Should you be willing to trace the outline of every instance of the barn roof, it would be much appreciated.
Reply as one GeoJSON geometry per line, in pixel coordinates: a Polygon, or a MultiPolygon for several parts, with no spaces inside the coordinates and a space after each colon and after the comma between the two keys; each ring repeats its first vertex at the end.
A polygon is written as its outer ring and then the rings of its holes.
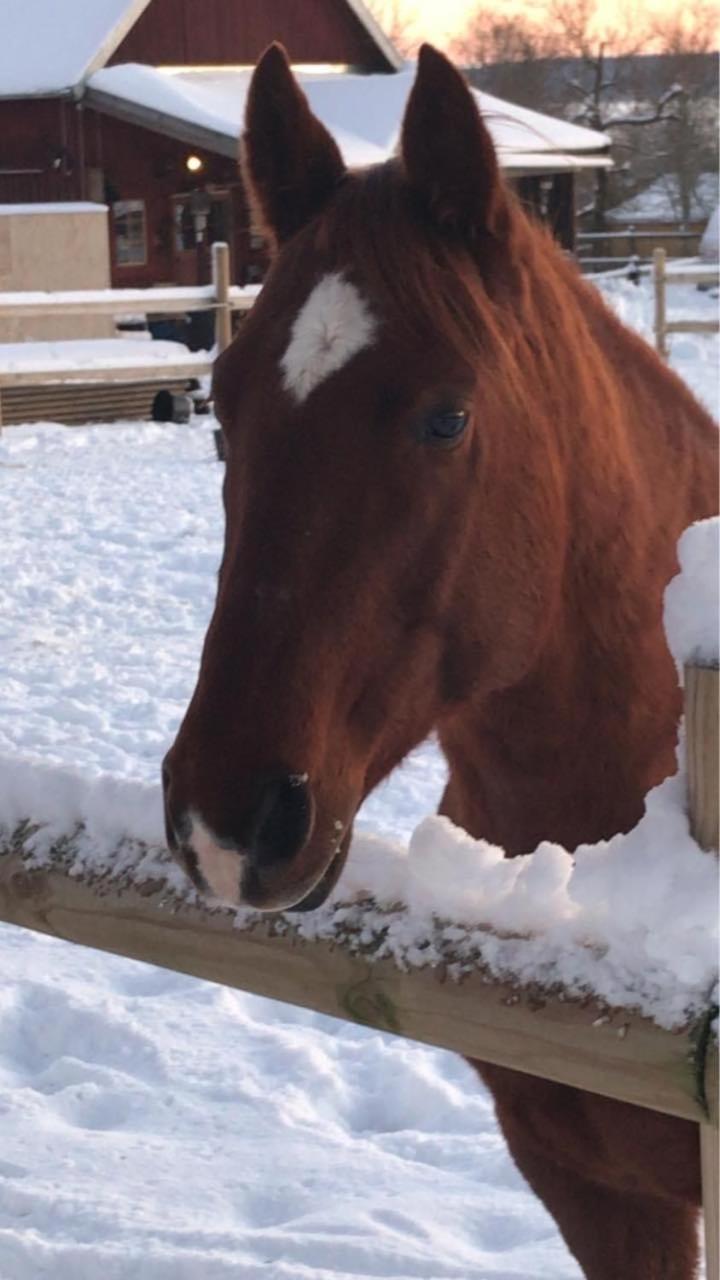
{"type": "Polygon", "coordinates": [[[91,73],[105,65],[151,0],[2,0],[2,38],[0,42],[0,97],[52,96],[71,91],[91,73]]]}
{"type": "MultiPolygon", "coordinates": [[[[88,81],[87,103],[107,113],[230,157],[236,156],[251,69],[159,69],[129,63],[97,71],[88,81]]],[[[331,71],[298,70],[298,78],[316,114],[336,138],[347,163],[361,165],[384,160],[394,153],[404,109],[415,71],[409,67],[393,75],[356,75],[331,71]]],[[[610,164],[604,153],[611,141],[606,135],[506,102],[484,92],[473,90],[505,168],[525,172],[551,171],[610,164]]]]}
{"type": "MultiPolygon", "coordinates": [[[[81,86],[92,73],[105,66],[152,0],[1,0],[2,37],[0,41],[0,98],[23,98],[33,96],[54,96],[81,90],[81,86]]],[[[342,0],[360,22],[391,68],[398,69],[402,64],[402,59],[362,0],[342,0]]]]}

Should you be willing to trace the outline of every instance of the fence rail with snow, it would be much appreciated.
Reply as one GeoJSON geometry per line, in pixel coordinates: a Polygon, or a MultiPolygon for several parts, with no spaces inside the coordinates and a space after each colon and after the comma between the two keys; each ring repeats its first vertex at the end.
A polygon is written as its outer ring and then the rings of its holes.
{"type": "Polygon", "coordinates": [[[720,322],[717,315],[712,319],[692,317],[677,317],[667,320],[667,286],[674,284],[717,285],[719,270],[717,265],[697,266],[678,266],[668,271],[666,251],[658,247],[653,254],[653,276],[655,307],[654,329],[656,350],[664,358],[668,353],[667,336],[673,333],[712,333],[720,331],[720,322]]]}
{"type": "MultiPolygon", "coordinates": [[[[228,245],[218,242],[212,245],[212,281],[208,286],[168,287],[47,292],[22,292],[0,293],[0,315],[15,318],[34,316],[72,316],[176,315],[207,311],[215,313],[215,347],[221,352],[231,341],[233,313],[250,310],[259,287],[239,288],[230,284],[230,262],[228,245]]],[[[177,360],[153,360],[149,351],[147,359],[120,360],[99,358],[91,364],[61,366],[56,363],[27,367],[0,367],[0,428],[2,424],[2,390],[80,385],[119,385],[133,383],[184,380],[209,375],[214,363],[210,353],[179,355],[177,360]]]]}
{"type": "MultiPolygon", "coordinates": [[[[346,1019],[537,1076],[694,1121],[700,1126],[708,1277],[718,1277],[718,1064],[711,999],[680,1026],[662,1027],[630,998],[622,1005],[564,981],[562,965],[547,970],[543,981],[527,981],[527,965],[514,974],[488,958],[487,942],[501,946],[509,940],[486,929],[484,937],[440,921],[422,942],[403,936],[402,914],[367,901],[355,902],[329,916],[268,918],[203,907],[184,887],[178,871],[164,853],[127,841],[97,866],[83,853],[81,828],[63,834],[39,859],[33,843],[38,828],[28,819],[0,840],[0,918],[16,925],[346,1019]]],[[[686,667],[686,731],[691,829],[704,849],[718,846],[718,669],[686,667]]]]}

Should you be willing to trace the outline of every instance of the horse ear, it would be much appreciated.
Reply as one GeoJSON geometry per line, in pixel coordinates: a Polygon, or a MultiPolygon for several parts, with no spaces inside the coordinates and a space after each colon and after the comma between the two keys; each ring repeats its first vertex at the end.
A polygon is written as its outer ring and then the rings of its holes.
{"type": "Polygon", "coordinates": [[[407,105],[402,128],[401,155],[407,179],[437,225],[472,241],[484,233],[501,236],[507,223],[507,198],[492,139],[481,117],[476,101],[463,77],[446,57],[429,44],[423,44],[419,51],[417,74],[407,105]]]}
{"type": "Polygon", "coordinates": [[[305,96],[292,73],[285,49],[277,42],[267,48],[257,65],[250,84],[245,117],[245,129],[241,142],[241,163],[246,190],[258,230],[277,243],[283,243],[320,211],[345,173],[345,165],[334,139],[312,112],[305,96]]]}

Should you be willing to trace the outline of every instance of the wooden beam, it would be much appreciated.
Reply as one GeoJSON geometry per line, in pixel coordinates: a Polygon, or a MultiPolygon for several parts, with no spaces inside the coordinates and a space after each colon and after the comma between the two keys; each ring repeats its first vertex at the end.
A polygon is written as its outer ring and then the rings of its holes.
{"type": "Polygon", "coordinates": [[[12,848],[0,849],[0,918],[20,926],[364,1024],[479,1059],[698,1122],[707,1119],[703,1091],[709,1040],[691,1026],[678,1033],[665,1032],[647,1019],[622,1012],[610,1012],[594,1002],[557,999],[493,980],[486,973],[474,972],[458,982],[431,968],[402,971],[388,960],[374,962],[343,945],[301,940],[288,917],[242,929],[235,927],[233,912],[208,910],[173,897],[164,885],[119,884],[105,877],[94,884],[55,861],[48,867],[32,868],[16,841],[12,848]]]}
{"type": "Polygon", "coordinates": [[[666,279],[667,283],[684,284],[717,284],[720,268],[716,265],[702,268],[669,268],[666,272],[666,279]]]}
{"type": "Polygon", "coordinates": [[[718,783],[720,772],[719,732],[718,717],[720,706],[720,671],[716,668],[686,665],[684,673],[685,697],[685,717],[688,781],[688,802],[692,834],[703,849],[717,851],[720,838],[718,783]]]}
{"type": "MultiPolygon", "coordinates": [[[[135,289],[96,290],[39,293],[31,291],[27,292],[0,293],[0,314],[15,318],[24,316],[91,315],[121,316],[125,314],[162,315],[214,310],[216,305],[213,285],[199,286],[135,289]]],[[[245,289],[236,286],[229,288],[227,303],[233,310],[250,310],[259,290],[254,287],[245,289]]]]}
{"type": "Polygon", "coordinates": [[[663,357],[667,357],[666,330],[666,282],[665,278],[666,264],[666,254],[664,249],[656,248],[653,252],[654,315],[654,331],[656,351],[663,357]]]}
{"type": "Polygon", "coordinates": [[[215,342],[219,353],[225,350],[232,340],[232,326],[230,296],[230,253],[229,244],[222,242],[215,242],[212,246],[212,274],[215,305],[215,342]]]}
{"type": "Polygon", "coordinates": [[[717,332],[720,328],[720,322],[716,319],[697,319],[687,318],[667,321],[665,325],[665,333],[712,333],[717,332]]]}
{"type": "Polygon", "coordinates": [[[0,387],[14,387],[98,383],[115,383],[151,381],[162,383],[167,381],[186,380],[207,374],[212,370],[213,361],[206,356],[202,357],[189,356],[184,360],[157,361],[124,365],[96,364],[87,367],[67,369],[49,367],[44,369],[28,370],[0,370],[0,387]]]}
{"type": "MultiPolygon", "coordinates": [[[[685,698],[685,720],[688,779],[688,802],[691,830],[696,840],[704,849],[717,851],[720,841],[718,786],[719,777],[718,708],[720,689],[720,673],[717,668],[686,665],[684,672],[685,698]]],[[[720,1159],[717,1121],[718,1093],[717,1057],[710,1063],[705,1089],[711,1123],[700,1123],[701,1170],[705,1240],[706,1274],[709,1280],[720,1280],[720,1230],[719,1211],[720,1185],[718,1166],[720,1159]]]]}

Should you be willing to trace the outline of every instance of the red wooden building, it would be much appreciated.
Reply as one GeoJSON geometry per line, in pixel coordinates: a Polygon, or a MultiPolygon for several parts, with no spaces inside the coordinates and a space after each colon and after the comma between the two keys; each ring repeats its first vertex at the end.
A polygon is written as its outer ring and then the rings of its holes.
{"type": "Polygon", "coordinates": [[[236,279],[242,281],[257,274],[258,247],[251,242],[235,157],[190,145],[162,128],[162,122],[145,115],[145,124],[126,118],[129,111],[92,101],[89,86],[93,73],[112,64],[144,64],[150,67],[249,67],[272,39],[282,39],[295,63],[339,65],[367,73],[395,71],[400,59],[359,0],[64,0],[3,0],[3,32],[8,41],[0,44],[0,204],[90,200],[105,202],[110,207],[113,283],[135,287],[165,281],[188,283],[204,279],[208,269],[206,245],[214,238],[226,238],[232,247],[236,279]]]}
{"type": "MultiPolygon", "coordinates": [[[[108,205],[113,284],[120,286],[205,282],[209,272],[209,244],[223,238],[231,245],[233,277],[239,284],[258,280],[263,269],[262,246],[252,238],[237,171],[237,139],[250,68],[269,41],[279,38],[288,49],[315,110],[329,124],[350,162],[368,163],[391,154],[411,76],[361,0],[3,0],[3,41],[0,45],[0,204],[90,200],[108,205]]],[[[529,189],[545,184],[547,202],[566,242],[572,240],[572,174],[579,168],[606,164],[606,137],[501,103],[502,136],[498,138],[501,162],[529,189]]]]}

